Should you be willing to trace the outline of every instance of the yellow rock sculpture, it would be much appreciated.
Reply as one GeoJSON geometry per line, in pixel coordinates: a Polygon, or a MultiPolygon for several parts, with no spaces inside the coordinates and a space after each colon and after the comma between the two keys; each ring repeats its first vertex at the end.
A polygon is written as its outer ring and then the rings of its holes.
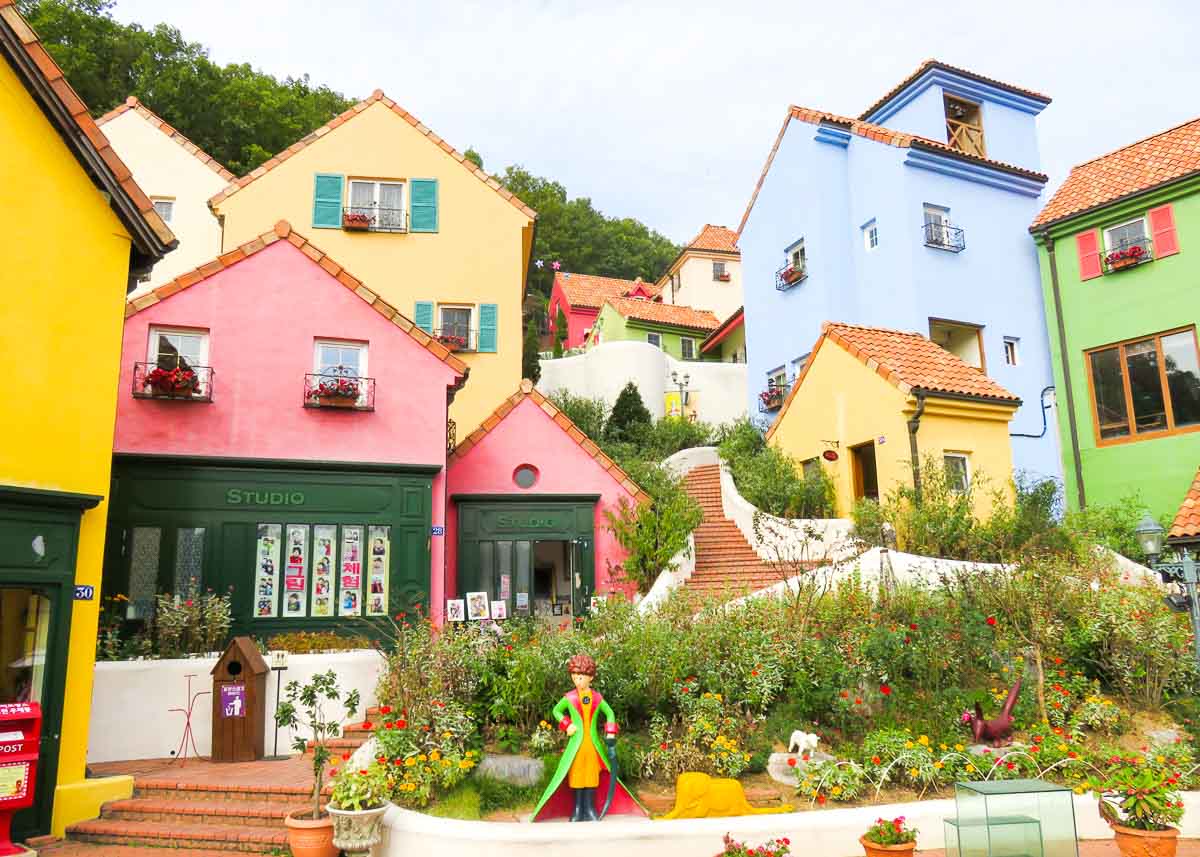
{"type": "Polygon", "coordinates": [[[714,778],[707,774],[698,772],[684,772],[677,777],[675,805],[673,809],[658,820],[692,818],[721,817],[788,812],[793,810],[789,804],[778,807],[759,808],[753,807],[747,802],[741,783],[734,779],[714,778]]]}

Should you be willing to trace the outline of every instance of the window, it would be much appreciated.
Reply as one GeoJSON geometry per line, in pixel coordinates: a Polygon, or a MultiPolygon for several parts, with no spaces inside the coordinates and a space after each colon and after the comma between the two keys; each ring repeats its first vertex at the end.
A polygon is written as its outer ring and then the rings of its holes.
{"type": "Polygon", "coordinates": [[[1195,328],[1189,328],[1087,351],[1098,442],[1119,441],[1131,438],[1175,433],[1200,427],[1200,355],[1197,350],[1195,328]]]}
{"type": "Polygon", "coordinates": [[[662,343],[661,334],[654,332],[648,332],[646,336],[646,341],[655,347],[662,348],[662,343]]]}
{"type": "Polygon", "coordinates": [[[815,479],[819,477],[821,473],[821,466],[819,457],[813,457],[802,461],[802,473],[803,477],[806,481],[815,479]]]}
{"type": "Polygon", "coordinates": [[[806,251],[804,238],[787,248],[786,252],[788,265],[795,271],[802,271],[806,270],[806,251]]]}
{"type": "Polygon", "coordinates": [[[947,130],[947,142],[949,146],[963,152],[981,157],[986,157],[982,124],[982,110],[979,104],[948,95],[944,95],[944,108],[947,130]]]}
{"type": "Polygon", "coordinates": [[[514,483],[519,487],[523,489],[528,489],[534,486],[538,477],[538,469],[532,465],[528,464],[523,464],[514,470],[513,479],[514,483]]]}
{"type": "Polygon", "coordinates": [[[437,332],[440,341],[448,345],[454,350],[473,350],[475,346],[474,336],[472,329],[472,307],[466,306],[439,306],[439,328],[437,332]]]}
{"type": "Polygon", "coordinates": [[[1136,219],[1104,230],[1106,251],[1111,252],[1136,246],[1144,247],[1146,242],[1146,225],[1144,217],[1136,219]]]}
{"type": "Polygon", "coordinates": [[[367,369],[367,345],[332,341],[317,341],[315,345],[314,373],[319,375],[353,377],[366,377],[367,369]]]}
{"type": "Polygon", "coordinates": [[[1004,355],[1006,365],[1015,366],[1019,366],[1019,338],[1011,337],[1004,337],[1003,343],[1004,345],[1004,355]]]}
{"type": "Polygon", "coordinates": [[[713,273],[713,280],[718,281],[728,281],[729,276],[726,272],[726,264],[722,261],[715,261],[712,263],[713,273]]]}
{"type": "Polygon", "coordinates": [[[945,452],[943,462],[947,487],[957,493],[966,493],[970,484],[970,477],[968,463],[968,455],[964,453],[945,452]]]}
{"type": "Polygon", "coordinates": [[[793,371],[791,377],[798,378],[803,372],[811,355],[811,351],[791,361],[792,363],[793,371]]]}
{"type": "Polygon", "coordinates": [[[965,322],[957,322],[931,318],[929,322],[930,328],[929,338],[940,346],[971,366],[986,373],[986,364],[983,345],[982,326],[965,322]]]}
{"type": "Polygon", "coordinates": [[[865,224],[862,228],[865,249],[870,252],[877,248],[879,243],[878,228],[875,220],[872,220],[865,224]]]}
{"type": "Polygon", "coordinates": [[[943,247],[949,244],[950,213],[948,208],[926,203],[923,208],[924,239],[926,244],[938,247],[943,247]]]}
{"type": "Polygon", "coordinates": [[[681,351],[682,359],[687,360],[692,360],[696,359],[696,340],[688,337],[681,337],[681,351]]]}
{"type": "Polygon", "coordinates": [[[206,367],[208,363],[208,333],[199,331],[176,330],[152,327],[150,331],[148,361],[165,370],[180,368],[195,371],[197,367],[206,367]]]}
{"type": "Polygon", "coordinates": [[[173,216],[174,199],[165,199],[153,198],[152,200],[154,209],[159,215],[165,223],[170,223],[173,216]]]}
{"type": "Polygon", "coordinates": [[[781,366],[769,373],[768,374],[768,388],[782,388],[787,386],[788,382],[788,376],[786,367],[781,366]]]}
{"type": "Polygon", "coordinates": [[[348,213],[364,215],[370,219],[370,229],[374,231],[404,231],[407,227],[404,193],[404,186],[403,182],[364,180],[350,180],[350,202],[348,213]]]}

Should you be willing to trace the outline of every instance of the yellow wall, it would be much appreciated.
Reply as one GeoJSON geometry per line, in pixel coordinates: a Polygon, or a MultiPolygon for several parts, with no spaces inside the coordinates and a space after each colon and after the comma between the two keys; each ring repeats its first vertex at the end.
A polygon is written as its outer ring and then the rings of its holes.
{"type": "MultiPolygon", "coordinates": [[[[800,461],[819,456],[827,449],[836,449],[838,461],[821,463],[834,480],[837,494],[837,515],[848,516],[854,500],[851,447],[874,442],[880,494],[883,498],[899,484],[912,485],[911,457],[907,421],[916,408],[915,398],[902,392],[832,341],[824,340],[790,404],[775,425],[770,443],[800,461]]],[[[1008,423],[1015,408],[965,401],[928,398],[917,436],[919,456],[940,456],[945,452],[967,452],[972,479],[986,474],[990,486],[1009,488],[1012,465],[1008,423]]],[[[976,512],[983,515],[992,506],[990,491],[978,491],[975,498],[976,512]]]]}
{"type": "Polygon", "coordinates": [[[521,314],[531,220],[380,101],[375,103],[221,202],[215,208],[224,218],[224,251],[247,242],[283,218],[377,294],[411,318],[418,300],[455,304],[495,303],[499,306],[497,353],[461,355],[470,368],[469,381],[457,394],[450,412],[461,440],[495,409],[497,402],[520,382],[522,339],[521,314]],[[354,233],[312,226],[315,173],[343,174],[348,178],[404,179],[433,177],[439,181],[439,231],[435,233],[354,233]]]}
{"type": "MultiPolygon", "coordinates": [[[[0,62],[0,139],[4,140],[4,156],[0,161],[0,220],[4,225],[4,288],[0,308],[0,401],[6,402],[0,457],[0,481],[13,485],[108,496],[125,296],[131,237],[6,62],[0,62]]],[[[59,761],[58,790],[84,780],[99,600],[74,602],[59,761]]],[[[100,588],[107,504],[103,503],[82,515],[76,581],[100,588]]],[[[73,801],[55,801],[55,830],[83,816],[71,817],[73,801]]]]}

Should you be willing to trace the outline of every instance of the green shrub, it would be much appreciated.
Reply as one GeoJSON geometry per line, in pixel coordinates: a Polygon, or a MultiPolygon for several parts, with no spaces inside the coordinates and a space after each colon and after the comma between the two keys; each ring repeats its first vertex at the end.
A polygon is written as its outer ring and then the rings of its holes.
{"type": "Polygon", "coordinates": [[[687,547],[688,536],[700,523],[704,514],[696,501],[684,490],[683,481],[672,476],[662,466],[641,462],[626,462],[630,477],[650,495],[652,502],[639,504],[622,499],[617,511],[605,510],[607,525],[627,555],[614,570],[618,575],[635,584],[639,592],[646,594],[661,573],[669,568],[674,557],[687,547]]]}
{"type": "Polygon", "coordinates": [[[596,443],[600,443],[604,436],[604,428],[608,418],[608,407],[602,399],[575,395],[563,389],[551,394],[548,398],[557,407],[586,435],[596,443]]]}
{"type": "Polygon", "coordinates": [[[617,442],[636,442],[647,431],[651,428],[652,418],[643,401],[636,384],[630,380],[618,395],[605,426],[604,435],[607,440],[617,442]]]}
{"type": "Polygon", "coordinates": [[[721,429],[719,449],[722,459],[728,467],[740,494],[763,513],[786,518],[828,518],[834,515],[836,497],[832,478],[819,465],[807,477],[792,458],[778,449],[766,445],[758,426],[746,419],[721,429]]]}
{"type": "Polygon", "coordinates": [[[269,638],[266,644],[267,650],[285,650],[293,654],[300,654],[347,651],[373,648],[372,641],[365,636],[356,634],[344,636],[333,631],[293,631],[275,635],[269,638]]]}

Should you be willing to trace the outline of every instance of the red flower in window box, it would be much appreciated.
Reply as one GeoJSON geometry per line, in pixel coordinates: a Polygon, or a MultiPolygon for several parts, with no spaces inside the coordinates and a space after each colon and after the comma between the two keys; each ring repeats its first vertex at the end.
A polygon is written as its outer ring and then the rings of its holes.
{"type": "Polygon", "coordinates": [[[785,283],[790,284],[800,281],[806,276],[806,270],[804,266],[794,265],[787,265],[780,274],[785,283]]]}
{"type": "Polygon", "coordinates": [[[157,366],[147,374],[143,386],[152,390],[154,394],[166,396],[190,396],[195,394],[199,385],[199,378],[193,370],[178,367],[168,370],[157,366]]]}
{"type": "Polygon", "coordinates": [[[309,392],[310,399],[315,399],[321,406],[338,407],[351,407],[357,404],[360,394],[360,379],[352,377],[331,377],[323,379],[309,392]]]}
{"type": "Polygon", "coordinates": [[[721,282],[730,282],[731,278],[731,274],[726,272],[727,273],[720,273],[716,275],[715,279],[721,282]]]}
{"type": "Polygon", "coordinates": [[[462,350],[467,347],[467,337],[451,334],[439,334],[437,338],[440,343],[444,345],[452,352],[462,350]]]}
{"type": "Polygon", "coordinates": [[[770,387],[766,390],[762,391],[759,395],[760,401],[763,407],[768,410],[772,410],[777,409],[782,406],[783,400],[783,389],[779,387],[770,387]]]}
{"type": "Polygon", "coordinates": [[[344,230],[353,231],[365,231],[369,230],[375,218],[363,213],[348,212],[343,214],[342,225],[344,230]]]}
{"type": "Polygon", "coordinates": [[[1146,249],[1139,245],[1134,245],[1127,248],[1118,249],[1107,254],[1105,260],[1111,270],[1118,270],[1138,264],[1146,255],[1146,249]]]}

